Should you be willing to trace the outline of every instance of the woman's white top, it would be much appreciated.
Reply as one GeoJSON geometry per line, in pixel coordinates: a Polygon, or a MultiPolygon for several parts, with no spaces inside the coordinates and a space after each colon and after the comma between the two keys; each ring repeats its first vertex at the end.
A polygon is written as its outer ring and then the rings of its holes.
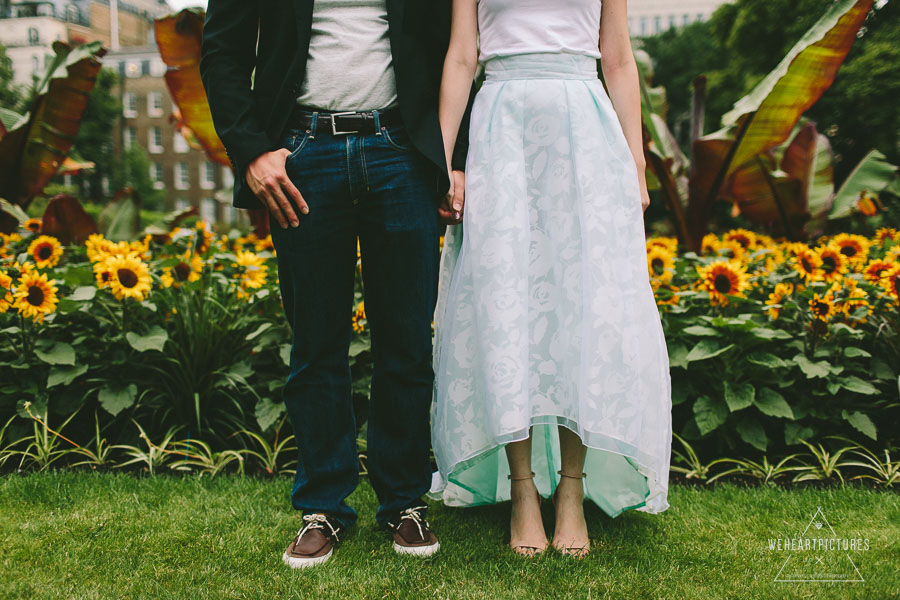
{"type": "Polygon", "coordinates": [[[482,63],[493,57],[533,53],[565,53],[580,54],[600,58],[599,45],[599,30],[601,14],[601,0],[477,0],[480,49],[479,59],[482,63]]]}

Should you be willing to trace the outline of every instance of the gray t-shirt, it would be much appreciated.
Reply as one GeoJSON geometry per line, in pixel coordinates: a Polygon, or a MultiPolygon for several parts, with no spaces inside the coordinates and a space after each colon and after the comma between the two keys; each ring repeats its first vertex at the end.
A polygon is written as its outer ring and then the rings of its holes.
{"type": "Polygon", "coordinates": [[[364,111],[388,108],[397,103],[396,83],[393,69],[386,8],[386,0],[315,0],[311,36],[306,74],[297,104],[329,111],[364,111]]]}

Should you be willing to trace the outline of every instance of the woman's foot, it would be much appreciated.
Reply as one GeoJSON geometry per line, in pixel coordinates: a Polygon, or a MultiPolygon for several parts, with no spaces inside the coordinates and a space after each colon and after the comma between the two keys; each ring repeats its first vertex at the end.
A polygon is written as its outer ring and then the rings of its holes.
{"type": "Polygon", "coordinates": [[[511,478],[511,493],[512,505],[510,523],[510,547],[518,554],[528,557],[532,557],[545,551],[549,545],[544,528],[540,508],[540,497],[532,477],[520,479],[511,478]]]}
{"type": "Polygon", "coordinates": [[[562,475],[553,499],[556,511],[556,526],[552,544],[558,550],[567,555],[582,559],[589,553],[590,547],[588,533],[583,509],[584,497],[582,476],[562,475]]]}

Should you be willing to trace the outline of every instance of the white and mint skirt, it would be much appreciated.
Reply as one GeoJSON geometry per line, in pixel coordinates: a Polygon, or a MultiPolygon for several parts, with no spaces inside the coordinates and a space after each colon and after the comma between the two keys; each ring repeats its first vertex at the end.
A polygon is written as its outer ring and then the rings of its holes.
{"type": "Polygon", "coordinates": [[[614,109],[598,77],[594,58],[568,54],[533,54],[497,58],[486,62],[486,80],[476,98],[471,117],[464,223],[448,229],[441,264],[440,287],[435,319],[435,393],[432,411],[433,445],[438,468],[430,495],[454,507],[490,504],[510,499],[509,471],[503,445],[531,436],[537,488],[547,498],[556,488],[560,466],[558,425],[576,432],[587,447],[585,494],[612,518],[631,508],[655,514],[666,509],[671,441],[671,388],[666,345],[647,270],[643,217],[636,167],[614,109]]]}

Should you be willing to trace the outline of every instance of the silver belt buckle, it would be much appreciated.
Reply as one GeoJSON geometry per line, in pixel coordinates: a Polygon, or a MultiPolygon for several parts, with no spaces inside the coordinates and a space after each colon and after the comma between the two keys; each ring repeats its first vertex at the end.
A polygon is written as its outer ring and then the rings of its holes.
{"type": "Polygon", "coordinates": [[[349,112],[331,113],[330,117],[331,123],[331,127],[333,135],[345,135],[349,134],[358,133],[358,130],[350,131],[338,131],[336,128],[335,117],[353,115],[359,114],[356,112],[349,112]]]}

